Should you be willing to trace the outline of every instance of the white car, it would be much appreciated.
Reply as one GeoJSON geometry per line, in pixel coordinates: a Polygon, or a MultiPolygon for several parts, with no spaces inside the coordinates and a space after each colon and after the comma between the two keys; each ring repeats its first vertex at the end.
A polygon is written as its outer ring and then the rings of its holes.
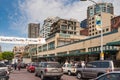
{"type": "Polygon", "coordinates": [[[2,63],[0,63],[0,71],[4,71],[2,70],[6,71],[7,74],[9,74],[8,67],[6,64],[2,63]]]}
{"type": "Polygon", "coordinates": [[[62,66],[63,72],[63,73],[67,73],[68,75],[75,74],[76,74],[76,69],[75,65],[67,63],[66,63],[62,66]]]}
{"type": "Polygon", "coordinates": [[[113,72],[106,73],[101,75],[94,79],[89,79],[92,80],[120,80],[120,71],[111,71],[113,72]]]}

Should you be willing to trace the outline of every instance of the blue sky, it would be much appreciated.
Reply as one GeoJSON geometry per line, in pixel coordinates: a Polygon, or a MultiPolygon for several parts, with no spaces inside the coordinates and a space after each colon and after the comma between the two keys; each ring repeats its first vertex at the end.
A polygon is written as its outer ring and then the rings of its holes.
{"type": "MultiPolygon", "coordinates": [[[[33,23],[40,23],[42,27],[42,25],[43,21],[48,17],[50,17],[59,16],[59,17],[68,19],[73,18],[78,20],[79,22],[87,17],[86,14],[87,7],[93,4],[93,3],[89,1],[83,2],[82,2],[79,0],[0,0],[0,36],[19,37],[27,37],[28,33],[27,35],[28,24],[32,22],[33,23]]],[[[93,1],[100,2],[109,2],[113,3],[113,4],[115,8],[115,15],[120,15],[120,9],[119,11],[120,6],[119,4],[120,0],[95,0],[93,1]]],[[[3,51],[9,50],[10,51],[12,50],[13,46],[17,45],[16,44],[14,45],[10,44],[6,44],[0,43],[1,46],[3,51]]]]}

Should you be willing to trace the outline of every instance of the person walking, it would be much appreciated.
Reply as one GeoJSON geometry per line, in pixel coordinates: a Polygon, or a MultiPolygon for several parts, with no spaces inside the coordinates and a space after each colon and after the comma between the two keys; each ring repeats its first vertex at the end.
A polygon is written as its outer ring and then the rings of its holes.
{"type": "Polygon", "coordinates": [[[18,62],[17,67],[20,72],[21,66],[21,61],[19,59],[18,62]]]}
{"type": "Polygon", "coordinates": [[[14,66],[14,70],[18,69],[17,68],[17,63],[15,61],[14,66]]]}

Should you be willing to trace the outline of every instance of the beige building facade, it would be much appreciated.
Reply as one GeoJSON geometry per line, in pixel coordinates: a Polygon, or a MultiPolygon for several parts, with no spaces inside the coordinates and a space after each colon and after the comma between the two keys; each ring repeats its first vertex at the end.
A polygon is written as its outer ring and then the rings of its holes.
{"type": "MultiPolygon", "coordinates": [[[[88,60],[89,57],[91,61],[92,60],[94,60],[99,59],[101,40],[100,42],[101,38],[100,35],[91,37],[70,35],[69,36],[67,35],[62,35],[61,37],[61,34],[57,34],[51,37],[46,40],[47,43],[43,45],[39,45],[38,50],[38,55],[37,53],[38,58],[50,58],[52,57],[56,58],[61,57],[63,60],[63,56],[66,59],[68,59],[68,56],[71,60],[73,56],[80,58],[78,59],[85,58],[82,60],[87,60],[88,62],[89,58],[88,60]],[[65,43],[65,41],[68,41],[68,43],[65,43]]],[[[104,34],[103,39],[103,50],[105,54],[105,59],[108,59],[113,56],[115,60],[116,59],[119,59],[120,55],[120,47],[118,46],[110,46],[106,44],[112,42],[116,41],[120,41],[120,27],[119,29],[113,32],[109,32],[104,34]]]]}
{"type": "Polygon", "coordinates": [[[102,32],[104,33],[111,32],[111,19],[115,16],[112,14],[103,12],[101,13],[100,13],[88,18],[88,27],[89,31],[88,29],[89,36],[94,36],[102,34],[101,33],[101,31],[98,31],[96,28],[96,16],[100,16],[101,17],[102,25],[102,30],[103,28],[102,32]]]}

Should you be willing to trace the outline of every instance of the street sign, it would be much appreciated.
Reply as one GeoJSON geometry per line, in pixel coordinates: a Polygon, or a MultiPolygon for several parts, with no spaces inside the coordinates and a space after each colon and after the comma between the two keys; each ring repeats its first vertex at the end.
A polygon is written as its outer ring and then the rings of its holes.
{"type": "Polygon", "coordinates": [[[0,36],[0,43],[6,43],[19,44],[45,44],[45,38],[26,38],[12,37],[8,37],[0,36]]]}
{"type": "Polygon", "coordinates": [[[96,22],[95,20],[96,26],[97,31],[98,30],[102,30],[102,20],[100,16],[95,16],[95,18],[96,22]]]}

